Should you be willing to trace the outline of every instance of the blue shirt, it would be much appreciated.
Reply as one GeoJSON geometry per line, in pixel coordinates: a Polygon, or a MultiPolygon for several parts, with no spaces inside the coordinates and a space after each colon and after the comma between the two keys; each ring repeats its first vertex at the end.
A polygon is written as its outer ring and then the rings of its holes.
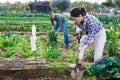
{"type": "Polygon", "coordinates": [[[88,45],[92,39],[93,38],[95,37],[96,33],[98,33],[103,27],[102,23],[95,17],[91,15],[87,15],[83,16],[83,19],[84,17],[83,22],[79,23],[75,22],[75,25],[79,26],[81,28],[85,31],[86,31],[86,36],[83,40],[83,43],[88,45]]]}

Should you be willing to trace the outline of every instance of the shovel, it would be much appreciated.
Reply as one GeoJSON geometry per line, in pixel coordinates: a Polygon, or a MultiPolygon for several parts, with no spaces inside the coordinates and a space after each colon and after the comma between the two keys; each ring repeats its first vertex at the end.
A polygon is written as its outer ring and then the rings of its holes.
{"type": "MultiPolygon", "coordinates": [[[[83,72],[82,69],[81,70],[75,66],[72,66],[71,69],[73,70],[71,71],[71,77],[72,77],[72,80],[81,80],[83,75],[83,72]]],[[[77,40],[78,40],[78,45],[80,43],[80,40],[82,36],[82,32],[80,32],[79,34],[76,34],[77,37],[77,40]]],[[[77,59],[76,59],[76,65],[78,64],[78,56],[79,56],[79,52],[77,48],[77,59]]],[[[78,47],[77,47],[78,48],[78,47]]]]}

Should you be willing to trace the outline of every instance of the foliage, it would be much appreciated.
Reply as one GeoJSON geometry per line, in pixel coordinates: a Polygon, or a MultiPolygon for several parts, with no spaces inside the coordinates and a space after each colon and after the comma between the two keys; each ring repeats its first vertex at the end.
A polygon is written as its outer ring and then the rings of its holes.
{"type": "Polygon", "coordinates": [[[52,11],[56,13],[60,13],[60,11],[57,7],[53,7],[52,10],[52,11]]]}
{"type": "Polygon", "coordinates": [[[117,35],[115,31],[111,30],[107,31],[106,30],[107,40],[106,45],[105,45],[108,51],[110,57],[115,56],[116,56],[120,55],[120,49],[118,48],[119,40],[117,35]]]}
{"type": "Polygon", "coordinates": [[[86,72],[88,76],[95,76],[101,80],[105,79],[109,80],[107,79],[112,79],[116,78],[120,79],[120,74],[119,76],[120,72],[120,57],[105,57],[97,63],[87,65],[86,68],[86,72]]]}
{"type": "Polygon", "coordinates": [[[19,10],[16,14],[16,11],[2,11],[1,13],[0,11],[0,16],[4,17],[2,16],[7,17],[13,17],[11,18],[16,17],[23,17],[21,18],[26,17],[44,17],[45,18],[50,17],[46,14],[42,13],[32,13],[24,12],[24,13],[20,11],[19,10]]]}
{"type": "MultiPolygon", "coordinates": [[[[31,31],[31,26],[33,25],[29,24],[21,24],[17,25],[13,24],[14,25],[4,24],[0,24],[0,30],[5,30],[3,31],[8,30],[14,30],[21,31],[19,30],[27,31],[31,31]]],[[[51,29],[51,28],[50,24],[36,24],[36,27],[37,31],[40,30],[47,29],[51,29]]]]}
{"type": "Polygon", "coordinates": [[[33,13],[35,14],[31,13],[27,13],[19,12],[15,13],[14,11],[4,11],[0,12],[0,22],[20,22],[18,21],[22,22],[20,21],[25,22],[32,22],[37,21],[35,22],[49,21],[49,17],[48,14],[38,13],[33,13]]]}
{"type": "Polygon", "coordinates": [[[108,17],[110,16],[102,15],[93,15],[96,16],[100,21],[105,22],[103,21],[108,22],[112,20],[108,17]]]}
{"type": "Polygon", "coordinates": [[[60,69],[63,68],[61,69],[67,68],[67,63],[63,62],[60,62],[57,61],[50,63],[50,66],[54,67],[58,69],[60,69]]]}
{"type": "Polygon", "coordinates": [[[94,54],[95,50],[94,48],[90,48],[89,52],[90,54],[94,54]]]}
{"type": "Polygon", "coordinates": [[[17,12],[18,11],[22,11],[22,12],[26,11],[26,8],[30,8],[29,7],[28,3],[23,3],[19,2],[11,3],[7,1],[6,3],[0,3],[0,11],[4,11],[7,10],[5,11],[10,10],[8,11],[13,10],[15,10],[17,12]]]}
{"type": "Polygon", "coordinates": [[[58,33],[54,30],[50,30],[49,32],[48,30],[47,38],[48,36],[48,40],[47,45],[49,46],[53,46],[51,47],[57,46],[57,41],[58,43],[57,39],[58,33]]]}
{"type": "Polygon", "coordinates": [[[12,32],[5,32],[5,33],[0,35],[0,39],[1,37],[0,42],[0,50],[1,56],[0,57],[9,58],[7,57],[12,57],[13,54],[17,54],[17,57],[21,57],[32,56],[34,55],[30,48],[30,45],[28,39],[24,39],[27,37],[19,35],[15,34],[17,35],[10,33],[12,32]]]}
{"type": "Polygon", "coordinates": [[[59,48],[52,47],[48,47],[46,51],[46,56],[45,54],[46,59],[57,59],[61,54],[60,50],[57,49],[59,48]]]}
{"type": "Polygon", "coordinates": [[[93,6],[96,6],[94,5],[93,4],[88,2],[85,2],[81,1],[83,2],[79,1],[81,2],[76,2],[72,3],[72,7],[76,7],[77,5],[77,7],[84,6],[85,6],[85,7],[88,12],[93,10],[93,6]]]}
{"type": "Polygon", "coordinates": [[[6,57],[4,58],[9,57],[14,53],[15,49],[14,49],[17,42],[17,40],[16,42],[17,38],[16,35],[12,35],[11,32],[6,32],[2,35],[0,35],[1,40],[0,38],[0,45],[1,43],[0,47],[3,51],[3,54],[1,51],[0,53],[2,53],[1,56],[6,57]]]}
{"type": "Polygon", "coordinates": [[[113,3],[115,6],[120,8],[120,0],[113,0],[113,3]]]}
{"type": "Polygon", "coordinates": [[[100,6],[101,5],[95,2],[93,5],[93,8],[99,8],[100,6]]]}
{"type": "Polygon", "coordinates": [[[104,6],[110,7],[114,5],[113,4],[112,0],[107,0],[107,1],[102,3],[103,7],[104,6]]]}
{"type": "Polygon", "coordinates": [[[18,46],[20,47],[22,51],[21,50],[19,56],[22,57],[34,56],[34,54],[31,50],[31,48],[28,40],[24,39],[21,40],[22,43],[18,46]],[[23,47],[23,45],[24,45],[24,46],[23,47]]]}
{"type": "MultiPolygon", "coordinates": [[[[117,24],[119,27],[118,22],[120,22],[120,16],[112,16],[104,15],[100,15],[94,14],[94,16],[96,16],[102,23],[103,21],[104,26],[106,23],[107,25],[111,22],[110,26],[112,24],[114,24],[113,27],[115,26],[115,28],[117,24]]],[[[108,27],[107,26],[107,28],[108,28],[108,27]]],[[[109,26],[109,28],[110,28],[110,27],[109,26]]]]}
{"type": "Polygon", "coordinates": [[[53,10],[53,8],[57,8],[57,9],[62,11],[60,12],[67,10],[69,7],[70,9],[70,4],[71,4],[70,0],[50,0],[50,5],[53,10]]]}
{"type": "Polygon", "coordinates": [[[66,62],[75,63],[76,57],[75,52],[73,52],[69,51],[68,54],[69,52],[68,56],[69,54],[69,59],[66,60],[66,62]]]}
{"type": "Polygon", "coordinates": [[[3,45],[3,46],[7,47],[11,47],[15,45],[15,36],[11,36],[11,33],[9,32],[5,32],[4,36],[1,38],[5,38],[4,39],[3,43],[2,41],[3,45]]]}
{"type": "Polygon", "coordinates": [[[57,45],[58,41],[57,40],[58,33],[54,30],[49,30],[51,31],[48,31],[47,35],[48,39],[47,44],[47,49],[45,57],[48,59],[57,59],[58,57],[59,55],[60,57],[61,53],[59,49],[58,51],[57,45]]]}
{"type": "Polygon", "coordinates": [[[5,53],[4,52],[2,56],[5,58],[10,58],[8,57],[12,56],[15,51],[15,47],[8,47],[7,51],[5,53]]]}

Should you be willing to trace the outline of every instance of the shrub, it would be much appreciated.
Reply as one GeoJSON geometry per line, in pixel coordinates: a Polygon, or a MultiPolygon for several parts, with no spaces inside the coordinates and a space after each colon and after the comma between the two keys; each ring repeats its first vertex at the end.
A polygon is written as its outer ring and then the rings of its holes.
{"type": "Polygon", "coordinates": [[[57,39],[58,33],[56,31],[52,30],[50,30],[49,32],[48,30],[47,37],[48,37],[47,46],[49,46],[56,47],[57,45],[57,41],[58,43],[57,39]]]}
{"type": "Polygon", "coordinates": [[[101,80],[105,79],[110,80],[114,80],[112,79],[116,78],[120,79],[120,57],[104,57],[97,63],[91,64],[86,66],[86,72],[88,76],[95,76],[101,80]]]}

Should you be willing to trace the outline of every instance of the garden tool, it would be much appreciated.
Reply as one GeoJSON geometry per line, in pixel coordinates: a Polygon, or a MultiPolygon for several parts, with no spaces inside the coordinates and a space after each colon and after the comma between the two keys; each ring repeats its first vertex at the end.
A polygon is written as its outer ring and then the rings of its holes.
{"type": "MultiPolygon", "coordinates": [[[[77,54],[76,62],[76,66],[72,69],[71,74],[73,80],[81,80],[81,79],[83,75],[83,71],[81,70],[81,66],[83,65],[79,64],[78,63],[78,58],[80,50],[79,52],[78,47],[77,45],[76,55],[77,54]]],[[[82,31],[79,31],[79,34],[77,31],[76,37],[78,41],[78,44],[80,44],[80,40],[82,36],[82,31]]]]}

